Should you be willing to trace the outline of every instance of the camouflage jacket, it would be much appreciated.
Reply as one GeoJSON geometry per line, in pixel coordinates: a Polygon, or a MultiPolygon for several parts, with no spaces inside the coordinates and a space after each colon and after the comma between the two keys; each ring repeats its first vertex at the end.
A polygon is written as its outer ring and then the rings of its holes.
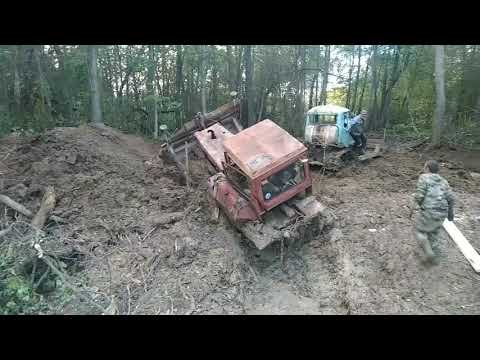
{"type": "Polygon", "coordinates": [[[450,209],[453,210],[454,200],[453,194],[447,181],[438,174],[429,173],[427,174],[422,174],[419,178],[414,198],[416,202],[424,212],[425,211],[441,215],[446,214],[450,209]]]}

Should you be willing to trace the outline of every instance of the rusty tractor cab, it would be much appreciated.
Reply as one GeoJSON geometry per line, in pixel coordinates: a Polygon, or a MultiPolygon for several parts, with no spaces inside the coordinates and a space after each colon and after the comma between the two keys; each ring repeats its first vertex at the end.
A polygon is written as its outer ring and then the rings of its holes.
{"type": "MultiPolygon", "coordinates": [[[[308,149],[299,141],[268,118],[250,127],[235,133],[224,127],[221,120],[193,133],[194,142],[201,150],[216,173],[208,179],[208,191],[216,206],[221,208],[233,225],[261,250],[278,241],[286,245],[303,240],[308,240],[319,236],[327,221],[327,210],[312,195],[312,178],[308,162],[308,149]]],[[[170,153],[176,153],[175,149],[171,148],[170,153]]]]}

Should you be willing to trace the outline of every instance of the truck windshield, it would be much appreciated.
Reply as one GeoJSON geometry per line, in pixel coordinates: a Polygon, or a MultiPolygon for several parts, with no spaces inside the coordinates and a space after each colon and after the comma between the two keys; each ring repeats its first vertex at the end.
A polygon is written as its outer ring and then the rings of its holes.
{"type": "Polygon", "coordinates": [[[335,114],[309,114],[308,116],[307,114],[307,119],[308,125],[325,124],[335,125],[336,123],[337,115],[335,114]]]}
{"type": "Polygon", "coordinates": [[[262,184],[262,188],[263,198],[268,201],[272,199],[278,195],[303,182],[305,177],[304,168],[304,162],[298,161],[292,164],[276,173],[265,180],[262,184]]]}

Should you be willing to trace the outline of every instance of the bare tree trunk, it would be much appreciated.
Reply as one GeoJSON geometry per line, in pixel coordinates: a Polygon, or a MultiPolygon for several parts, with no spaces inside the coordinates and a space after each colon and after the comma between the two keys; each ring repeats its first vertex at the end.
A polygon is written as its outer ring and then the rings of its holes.
{"type": "Polygon", "coordinates": [[[457,112],[459,108],[461,110],[459,111],[464,111],[465,87],[466,70],[467,64],[467,45],[463,45],[462,58],[462,70],[459,87],[459,91],[456,102],[457,108],[455,111],[455,115],[457,112]]]}
{"type": "Polygon", "coordinates": [[[302,122],[301,119],[303,115],[304,111],[304,80],[305,74],[304,70],[305,66],[305,46],[299,45],[296,50],[295,69],[296,76],[295,87],[295,108],[294,117],[290,119],[293,120],[292,127],[296,133],[300,130],[299,128],[302,122]]]}
{"type": "Polygon", "coordinates": [[[262,90],[261,94],[260,107],[257,119],[257,122],[260,122],[262,119],[263,113],[264,103],[267,97],[268,97],[269,91],[267,88],[265,92],[262,90]]]}
{"type": "Polygon", "coordinates": [[[366,88],[368,76],[369,66],[371,58],[371,56],[370,56],[367,62],[367,66],[366,67],[364,76],[362,89],[361,91],[360,98],[358,104],[357,112],[359,112],[362,110],[364,94],[366,88]]]}
{"type": "Polygon", "coordinates": [[[372,79],[371,94],[371,98],[369,106],[369,111],[368,122],[366,128],[370,129],[372,125],[376,124],[378,109],[377,93],[378,85],[378,71],[377,67],[378,61],[378,45],[373,45],[372,64],[372,79]]]}
{"type": "MultiPolygon", "coordinates": [[[[389,58],[384,59],[384,68],[383,75],[381,83],[380,100],[380,105],[378,109],[378,114],[377,112],[375,121],[376,120],[372,127],[372,128],[376,130],[380,127],[379,126],[382,121],[383,111],[385,104],[386,97],[387,93],[387,82],[389,75],[389,71],[388,73],[389,67],[389,58]]],[[[381,69],[379,69],[380,74],[381,73],[381,69]]]]}
{"type": "Polygon", "coordinates": [[[100,99],[100,95],[98,83],[97,66],[97,49],[95,45],[88,45],[88,63],[89,73],[90,87],[91,109],[91,122],[98,124],[103,124],[102,114],[101,110],[100,99]]]}
{"type": "MultiPolygon", "coordinates": [[[[308,108],[311,109],[313,106],[313,100],[315,85],[317,85],[316,90],[318,90],[318,74],[319,73],[315,74],[311,81],[310,91],[309,96],[309,104],[308,108]]],[[[315,93],[315,102],[317,98],[315,93]]]]}
{"type": "Polygon", "coordinates": [[[255,121],[254,109],[253,90],[253,70],[252,49],[252,45],[246,45],[244,49],[245,76],[245,94],[247,101],[247,127],[253,125],[255,121]]]}
{"type": "Polygon", "coordinates": [[[228,82],[228,88],[229,92],[233,91],[235,90],[234,79],[233,63],[232,46],[227,44],[226,49],[227,70],[228,82]]]}
{"type": "Polygon", "coordinates": [[[20,113],[21,107],[21,81],[19,71],[18,72],[18,67],[21,49],[20,50],[20,45],[15,45],[14,48],[13,66],[14,72],[14,93],[15,111],[17,115],[20,113]]]}
{"type": "Polygon", "coordinates": [[[476,122],[480,123],[480,95],[479,95],[476,102],[475,109],[473,117],[476,122]]]}
{"type": "Polygon", "coordinates": [[[43,115],[48,119],[51,117],[51,109],[50,90],[46,78],[44,74],[42,63],[43,51],[43,45],[37,45],[34,49],[34,54],[38,75],[38,80],[40,91],[40,103],[43,115]]]}
{"type": "Polygon", "coordinates": [[[211,80],[211,84],[210,99],[209,103],[210,103],[212,108],[216,108],[218,105],[218,85],[219,79],[216,49],[215,45],[211,45],[210,47],[211,51],[211,61],[212,65],[211,80]]]}
{"type": "Polygon", "coordinates": [[[167,97],[168,95],[168,81],[167,74],[168,76],[167,65],[167,56],[168,50],[166,46],[165,46],[163,50],[164,50],[162,54],[161,68],[162,82],[162,96],[167,97]]]}
{"type": "Polygon", "coordinates": [[[205,57],[205,46],[207,45],[201,45],[201,51],[200,70],[201,92],[201,96],[202,112],[204,115],[207,113],[206,98],[206,73],[205,68],[206,70],[205,57]]]}
{"type": "Polygon", "coordinates": [[[148,45],[148,54],[149,60],[147,84],[147,93],[153,98],[148,103],[148,109],[149,117],[153,123],[154,131],[154,138],[157,139],[158,137],[158,115],[156,109],[157,105],[155,76],[156,70],[156,62],[154,45],[148,45]]]}
{"type": "Polygon", "coordinates": [[[404,65],[401,69],[400,64],[400,56],[401,46],[396,45],[394,53],[394,62],[393,67],[391,72],[390,81],[386,89],[385,97],[382,102],[381,115],[381,127],[388,127],[390,122],[390,116],[389,112],[392,96],[393,90],[399,79],[401,74],[408,64],[409,58],[409,54],[406,55],[404,65]]]}
{"type": "Polygon", "coordinates": [[[326,45],[325,48],[325,56],[323,72],[322,77],[322,85],[320,97],[320,104],[324,105],[326,104],[327,96],[327,92],[328,80],[330,64],[330,45],[326,45]]]}
{"type": "MultiPolygon", "coordinates": [[[[176,45],[176,66],[175,89],[175,98],[178,103],[182,103],[182,98],[184,95],[184,87],[183,66],[184,54],[182,50],[182,45],[176,45]]],[[[175,112],[176,122],[176,126],[179,127],[181,126],[180,121],[181,123],[181,114],[178,108],[175,112]]],[[[184,108],[185,110],[185,103],[184,108]]]]}
{"type": "Polygon", "coordinates": [[[320,47],[319,45],[316,49],[317,52],[316,57],[316,64],[317,70],[315,80],[315,99],[314,106],[318,106],[319,104],[318,92],[319,88],[319,74],[318,70],[320,67],[320,47]]]}
{"type": "Polygon", "coordinates": [[[434,117],[432,136],[432,146],[440,146],[442,131],[444,127],[445,105],[445,97],[444,56],[444,45],[434,45],[435,55],[435,79],[436,101],[436,105],[434,117]]]}
{"type": "Polygon", "coordinates": [[[350,107],[352,92],[352,77],[354,65],[355,55],[355,46],[353,46],[352,49],[352,53],[350,65],[349,67],[348,84],[347,94],[345,107],[348,108],[350,107]]]}
{"type": "Polygon", "coordinates": [[[405,113],[405,109],[408,102],[408,96],[410,92],[410,90],[414,85],[416,81],[418,67],[419,65],[418,55],[415,55],[415,63],[412,70],[411,69],[408,77],[408,81],[403,98],[400,110],[400,113],[403,114],[405,113]]]}
{"type": "Polygon", "coordinates": [[[301,83],[300,81],[301,89],[300,91],[301,95],[301,100],[302,108],[305,101],[306,81],[306,74],[304,69],[306,66],[306,60],[307,50],[306,46],[302,45],[300,47],[300,57],[301,65],[300,63],[301,75],[301,83]]]}
{"type": "Polygon", "coordinates": [[[154,129],[154,138],[157,139],[159,134],[159,130],[158,113],[157,93],[157,89],[158,88],[154,87],[154,129]]]}
{"type": "Polygon", "coordinates": [[[360,77],[361,61],[362,49],[361,45],[358,45],[358,56],[357,69],[356,73],[354,90],[353,92],[351,110],[354,111],[357,103],[357,95],[360,77]]]}
{"type": "Polygon", "coordinates": [[[238,45],[237,48],[237,58],[236,71],[235,90],[240,93],[241,80],[242,76],[242,68],[243,50],[244,52],[243,46],[238,45]]]}

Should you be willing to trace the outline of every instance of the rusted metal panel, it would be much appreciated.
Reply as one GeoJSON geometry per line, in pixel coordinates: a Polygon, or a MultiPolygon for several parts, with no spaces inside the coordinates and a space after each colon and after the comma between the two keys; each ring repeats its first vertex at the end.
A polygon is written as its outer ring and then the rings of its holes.
{"type": "Polygon", "coordinates": [[[238,166],[252,179],[258,177],[272,169],[287,162],[291,159],[296,157],[307,150],[303,144],[271,120],[267,119],[256,124],[225,140],[224,144],[225,150],[238,166]]]}
{"type": "Polygon", "coordinates": [[[252,205],[245,199],[238,192],[230,183],[223,174],[218,174],[209,178],[209,190],[210,194],[215,200],[224,210],[227,216],[235,223],[242,223],[259,219],[259,216],[252,205]]]}
{"type": "Polygon", "coordinates": [[[206,155],[218,171],[222,171],[223,167],[222,162],[225,161],[224,154],[225,150],[223,144],[226,139],[234,135],[222,126],[218,124],[215,124],[202,131],[196,132],[194,135],[200,146],[204,151],[206,155]]]}

